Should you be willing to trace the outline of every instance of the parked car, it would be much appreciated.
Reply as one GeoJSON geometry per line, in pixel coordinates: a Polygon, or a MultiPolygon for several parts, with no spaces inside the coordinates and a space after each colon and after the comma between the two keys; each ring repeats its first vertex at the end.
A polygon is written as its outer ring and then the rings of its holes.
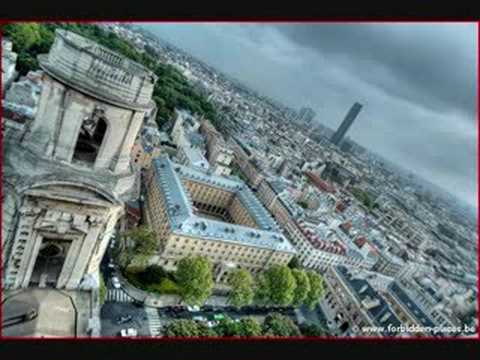
{"type": "Polygon", "coordinates": [[[200,307],[195,305],[193,306],[187,306],[187,310],[190,312],[198,312],[200,311],[200,307]]]}
{"type": "Polygon", "coordinates": [[[120,332],[120,336],[125,337],[136,337],[138,334],[137,330],[134,328],[128,328],[126,329],[122,329],[120,332]]]}
{"type": "Polygon", "coordinates": [[[112,277],[112,284],[115,289],[119,289],[121,288],[121,284],[118,278],[119,277],[112,277]]]}
{"type": "Polygon", "coordinates": [[[114,269],[115,268],[115,264],[111,262],[110,263],[109,262],[107,266],[109,267],[107,268],[114,269]]]}
{"type": "Polygon", "coordinates": [[[207,318],[206,318],[202,316],[194,316],[192,319],[195,321],[200,321],[202,322],[207,321],[207,318]]]}
{"type": "Polygon", "coordinates": [[[38,314],[37,310],[32,308],[28,312],[23,315],[25,321],[28,321],[33,319],[37,317],[38,315],[38,314]]]}
{"type": "Polygon", "coordinates": [[[218,314],[214,314],[213,316],[214,320],[218,321],[221,320],[225,319],[225,318],[224,314],[220,314],[222,313],[218,314]]]}
{"type": "Polygon", "coordinates": [[[218,325],[218,322],[216,321],[208,321],[207,324],[208,327],[210,328],[214,327],[218,325]]]}

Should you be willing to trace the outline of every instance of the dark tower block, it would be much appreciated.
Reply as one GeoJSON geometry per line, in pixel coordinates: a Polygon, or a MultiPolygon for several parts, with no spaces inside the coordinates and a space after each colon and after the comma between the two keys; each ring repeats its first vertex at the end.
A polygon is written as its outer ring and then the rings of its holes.
{"type": "Polygon", "coordinates": [[[331,139],[332,143],[338,146],[351,126],[357,116],[362,108],[362,105],[356,102],[350,109],[345,118],[340,126],[334,134],[331,139]]]}

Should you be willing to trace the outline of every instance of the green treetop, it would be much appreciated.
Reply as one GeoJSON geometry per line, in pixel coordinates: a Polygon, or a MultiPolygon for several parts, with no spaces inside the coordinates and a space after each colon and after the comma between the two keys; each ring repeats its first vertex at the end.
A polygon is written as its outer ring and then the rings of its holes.
{"type": "Polygon", "coordinates": [[[313,271],[307,271],[308,276],[310,284],[310,289],[305,300],[305,304],[311,309],[314,309],[315,307],[320,301],[324,293],[324,281],[322,276],[317,273],[313,271]]]}
{"type": "Polygon", "coordinates": [[[230,304],[237,307],[241,307],[250,304],[253,300],[254,295],[253,284],[254,283],[252,275],[247,270],[243,269],[235,269],[230,275],[228,280],[228,284],[231,288],[230,294],[228,300],[230,304]]]}
{"type": "Polygon", "coordinates": [[[189,257],[181,259],[179,262],[175,276],[176,281],[180,291],[180,295],[183,301],[190,305],[202,305],[212,292],[214,283],[213,280],[213,267],[210,261],[206,258],[199,256],[194,257],[189,257]]]}
{"type": "Polygon", "coordinates": [[[304,303],[307,298],[307,296],[310,291],[310,282],[309,278],[307,274],[304,270],[293,269],[291,274],[295,277],[296,283],[296,287],[294,292],[293,305],[298,306],[304,303]]]}
{"type": "Polygon", "coordinates": [[[296,286],[295,276],[293,276],[290,267],[278,265],[273,265],[272,267],[259,275],[256,294],[257,299],[260,303],[267,304],[273,304],[282,306],[286,306],[291,304],[294,298],[294,293],[296,286]]]}

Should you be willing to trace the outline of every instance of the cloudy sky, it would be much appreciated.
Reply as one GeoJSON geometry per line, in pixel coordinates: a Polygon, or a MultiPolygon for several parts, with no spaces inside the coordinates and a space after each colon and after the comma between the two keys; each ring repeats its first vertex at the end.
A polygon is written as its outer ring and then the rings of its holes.
{"type": "Polygon", "coordinates": [[[475,24],[462,23],[450,24],[254,24],[227,24],[223,23],[169,24],[144,25],[155,34],[219,69],[235,77],[251,87],[297,109],[303,106],[312,107],[317,113],[316,120],[336,129],[355,100],[365,105],[348,134],[357,142],[450,191],[474,207],[477,203],[476,117],[477,81],[477,29],[475,24]]]}

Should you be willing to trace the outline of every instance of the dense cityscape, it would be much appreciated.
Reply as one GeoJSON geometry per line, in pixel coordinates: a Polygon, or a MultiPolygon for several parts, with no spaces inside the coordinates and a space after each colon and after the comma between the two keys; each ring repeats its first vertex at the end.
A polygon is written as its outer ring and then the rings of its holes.
{"type": "Polygon", "coordinates": [[[477,300],[477,209],[472,209],[441,188],[360,145],[350,137],[353,123],[360,127],[367,105],[355,101],[334,130],[319,121],[316,112],[307,105],[294,109],[261,94],[139,26],[126,24],[103,23],[95,25],[37,24],[12,24],[2,32],[2,123],[4,147],[2,217],[2,336],[108,337],[299,336],[404,338],[409,337],[478,337],[477,300]]]}

